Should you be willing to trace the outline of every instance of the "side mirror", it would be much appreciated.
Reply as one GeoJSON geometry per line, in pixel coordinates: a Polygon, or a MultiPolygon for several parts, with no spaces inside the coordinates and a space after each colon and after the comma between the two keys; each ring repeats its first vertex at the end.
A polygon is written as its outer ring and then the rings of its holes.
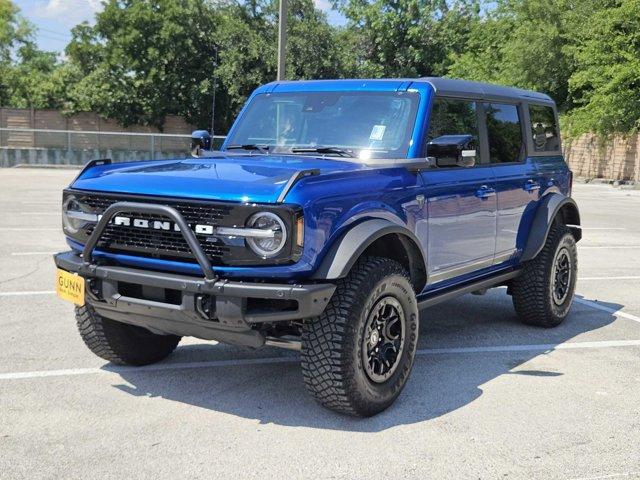
{"type": "Polygon", "coordinates": [[[201,152],[204,150],[209,150],[211,147],[211,136],[208,131],[204,130],[198,130],[191,133],[191,155],[196,158],[200,156],[201,152]]]}
{"type": "Polygon", "coordinates": [[[453,167],[457,166],[464,167],[473,167],[476,163],[477,152],[475,138],[471,135],[445,135],[436,138],[429,142],[427,146],[427,150],[429,157],[434,157],[437,167],[453,167]]]}

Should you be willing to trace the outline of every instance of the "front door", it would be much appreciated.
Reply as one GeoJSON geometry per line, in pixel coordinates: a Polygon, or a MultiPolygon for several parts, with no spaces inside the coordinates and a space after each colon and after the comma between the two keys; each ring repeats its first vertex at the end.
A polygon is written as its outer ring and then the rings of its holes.
{"type": "MultiPolygon", "coordinates": [[[[427,239],[421,238],[427,253],[428,283],[432,284],[454,278],[492,265],[495,251],[497,208],[496,181],[491,165],[482,161],[478,150],[475,166],[462,166],[440,167],[422,172],[428,211],[428,226],[427,239]]],[[[479,140],[479,114],[476,101],[444,98],[437,98],[432,109],[427,141],[446,135],[470,135],[479,140]]]]}

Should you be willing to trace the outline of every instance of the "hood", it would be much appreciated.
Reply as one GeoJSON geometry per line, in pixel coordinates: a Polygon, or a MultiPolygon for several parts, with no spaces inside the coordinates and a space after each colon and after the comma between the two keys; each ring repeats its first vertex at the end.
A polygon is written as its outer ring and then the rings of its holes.
{"type": "Polygon", "coordinates": [[[364,167],[360,164],[346,161],[312,157],[268,155],[239,155],[222,153],[212,157],[112,164],[92,167],[83,173],[71,186],[80,190],[214,200],[265,203],[274,203],[284,189],[292,175],[301,170],[317,169],[322,173],[359,169],[364,167]]]}

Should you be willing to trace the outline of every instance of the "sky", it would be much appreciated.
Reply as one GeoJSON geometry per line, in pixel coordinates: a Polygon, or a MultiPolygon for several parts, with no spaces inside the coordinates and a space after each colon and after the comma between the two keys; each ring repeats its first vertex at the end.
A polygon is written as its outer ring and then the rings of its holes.
{"type": "MultiPolygon", "coordinates": [[[[37,27],[37,41],[41,50],[62,52],[71,38],[70,30],[75,25],[85,20],[92,22],[95,15],[101,8],[101,0],[12,0],[20,8],[22,15],[37,27]]],[[[330,0],[314,0],[316,6],[327,13],[330,23],[337,24],[343,24],[345,19],[337,12],[331,11],[330,0]]]]}

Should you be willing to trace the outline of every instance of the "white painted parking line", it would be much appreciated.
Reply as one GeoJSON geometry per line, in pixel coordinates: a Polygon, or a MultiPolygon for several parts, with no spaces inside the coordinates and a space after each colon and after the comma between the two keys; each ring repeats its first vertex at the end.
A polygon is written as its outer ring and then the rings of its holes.
{"type": "Polygon", "coordinates": [[[14,212],[17,214],[21,216],[26,215],[49,216],[61,216],[61,212],[14,212]]]}
{"type": "Polygon", "coordinates": [[[58,231],[62,232],[60,227],[52,228],[33,228],[13,227],[9,227],[7,228],[0,228],[0,232],[19,232],[23,231],[27,232],[44,231],[58,231]]]}
{"type": "Polygon", "coordinates": [[[0,297],[25,296],[29,296],[48,295],[55,294],[55,291],[51,291],[49,290],[47,291],[30,291],[8,292],[0,292],[0,297]]]}
{"type": "Polygon", "coordinates": [[[508,352],[529,351],[546,351],[572,349],[597,348],[603,348],[633,346],[640,346],[640,340],[619,340],[615,341],[574,342],[556,344],[534,344],[493,346],[479,347],[460,347],[436,349],[421,349],[417,350],[417,355],[444,354],[473,353],[508,352]]]}
{"type": "Polygon", "coordinates": [[[140,367],[115,367],[107,366],[107,368],[86,368],[24,372],[4,373],[0,375],[0,380],[5,380],[71,376],[85,375],[107,373],[161,371],[181,369],[211,368],[216,367],[256,365],[286,363],[292,363],[300,360],[296,357],[276,357],[274,358],[265,358],[245,359],[213,361],[157,364],[140,367]]]}
{"type": "Polygon", "coordinates": [[[571,480],[602,480],[609,479],[622,478],[627,477],[640,478],[640,471],[636,472],[628,472],[608,474],[603,475],[599,476],[589,477],[582,477],[574,478],[571,480]]]}
{"type": "Polygon", "coordinates": [[[618,309],[612,308],[601,304],[596,301],[587,300],[583,298],[576,298],[573,300],[577,303],[582,304],[591,308],[609,313],[613,315],[631,320],[640,323],[640,317],[622,311],[618,309]]]}
{"type": "Polygon", "coordinates": [[[640,245],[583,245],[579,242],[578,245],[579,249],[608,249],[606,250],[615,249],[640,249],[640,245]]]}
{"type": "Polygon", "coordinates": [[[49,252],[14,252],[9,255],[14,256],[25,256],[44,255],[52,255],[59,252],[55,251],[51,251],[49,252]]]}
{"type": "MultiPolygon", "coordinates": [[[[141,367],[123,367],[87,368],[4,373],[0,374],[0,380],[10,380],[87,375],[110,373],[133,373],[153,371],[165,371],[183,369],[212,368],[219,367],[276,364],[300,362],[298,357],[273,357],[267,358],[240,359],[212,361],[158,364],[141,367]]],[[[496,346],[429,349],[420,349],[415,353],[420,356],[451,354],[465,354],[515,352],[529,351],[540,352],[550,352],[556,350],[590,349],[620,347],[635,347],[640,346],[640,340],[620,340],[614,341],[578,342],[571,343],[549,344],[512,345],[496,346]]]]}
{"type": "Polygon", "coordinates": [[[626,228],[620,227],[580,227],[582,231],[583,230],[608,230],[606,231],[614,230],[618,231],[623,230],[627,230],[626,228]]]}
{"type": "Polygon", "coordinates": [[[578,281],[580,281],[609,280],[636,280],[640,279],[640,276],[610,276],[606,277],[580,277],[579,276],[578,281]]]}

